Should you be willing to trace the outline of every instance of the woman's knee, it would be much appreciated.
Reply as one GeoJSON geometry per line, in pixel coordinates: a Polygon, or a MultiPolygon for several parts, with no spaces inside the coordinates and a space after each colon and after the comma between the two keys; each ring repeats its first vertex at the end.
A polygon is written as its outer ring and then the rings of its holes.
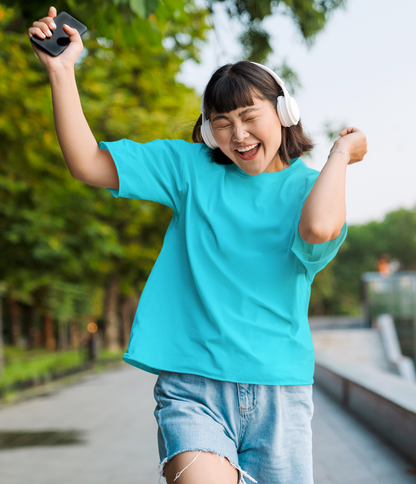
{"type": "Polygon", "coordinates": [[[210,452],[196,451],[188,451],[178,454],[165,464],[163,471],[168,484],[237,484],[239,477],[238,470],[232,466],[228,459],[210,452]]]}

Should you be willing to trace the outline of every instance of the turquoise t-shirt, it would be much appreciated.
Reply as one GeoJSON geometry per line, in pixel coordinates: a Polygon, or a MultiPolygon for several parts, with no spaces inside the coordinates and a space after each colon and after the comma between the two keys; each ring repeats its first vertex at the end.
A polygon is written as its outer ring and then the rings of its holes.
{"type": "Polygon", "coordinates": [[[305,242],[299,235],[298,228],[302,207],[320,172],[307,167],[300,158],[291,160],[291,166],[281,171],[251,176],[235,165],[219,165],[212,161],[210,150],[206,145],[190,143],[180,140],[157,140],[143,144],[124,139],[116,142],[100,142],[100,148],[109,150],[117,167],[120,190],[108,189],[116,197],[151,200],[172,208],[174,213],[165,237],[163,247],[144,288],[135,317],[124,361],[151,373],[159,374],[161,370],[195,374],[218,380],[245,383],[279,385],[308,385],[313,383],[314,367],[314,350],[308,320],[308,310],[311,283],[315,275],[333,259],[347,234],[346,223],[337,239],[314,245],[305,242]]]}

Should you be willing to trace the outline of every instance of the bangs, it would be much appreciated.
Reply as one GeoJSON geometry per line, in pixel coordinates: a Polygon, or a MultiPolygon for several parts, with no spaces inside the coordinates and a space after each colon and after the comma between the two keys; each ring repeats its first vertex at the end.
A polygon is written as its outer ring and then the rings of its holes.
{"type": "Polygon", "coordinates": [[[256,94],[253,87],[245,78],[240,75],[232,73],[232,71],[228,71],[227,75],[217,80],[211,89],[207,89],[204,101],[207,117],[209,117],[213,110],[219,113],[227,113],[238,108],[254,105],[253,94],[256,94]]]}
{"type": "MultiPolygon", "coordinates": [[[[284,95],[282,88],[276,80],[267,72],[262,67],[248,61],[240,61],[234,64],[226,64],[215,71],[207,85],[203,95],[203,105],[202,109],[206,119],[209,119],[213,111],[223,114],[248,106],[253,106],[255,98],[268,101],[276,108],[277,97],[284,95]]],[[[311,151],[314,146],[309,136],[305,134],[300,119],[298,124],[290,127],[282,127],[282,140],[278,152],[279,157],[284,164],[289,165],[289,160],[300,157],[304,153],[311,151]]],[[[193,128],[192,137],[193,142],[207,144],[202,134],[201,129],[203,115],[201,114],[193,128]]],[[[222,165],[235,163],[223,153],[220,148],[212,149],[213,162],[222,165]]]]}

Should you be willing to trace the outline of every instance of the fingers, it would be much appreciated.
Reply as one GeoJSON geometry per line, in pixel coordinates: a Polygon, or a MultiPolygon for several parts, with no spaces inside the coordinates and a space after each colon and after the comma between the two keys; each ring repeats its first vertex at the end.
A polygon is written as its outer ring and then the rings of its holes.
{"type": "Polygon", "coordinates": [[[56,29],[56,26],[53,20],[56,16],[57,12],[55,7],[50,7],[48,14],[48,16],[43,18],[38,21],[33,22],[32,27],[28,29],[30,39],[34,34],[43,39],[52,35],[52,30],[56,29]]]}
{"type": "Polygon", "coordinates": [[[345,151],[349,153],[351,157],[349,164],[351,164],[362,160],[367,152],[367,142],[365,134],[362,131],[355,127],[347,127],[342,130],[339,134],[340,138],[336,140],[332,149],[336,149],[345,151]]]}
{"type": "Polygon", "coordinates": [[[50,25],[50,26],[46,23],[42,21],[37,21],[32,23],[33,27],[32,26],[29,30],[29,36],[30,34],[34,35],[35,34],[42,38],[48,37],[52,36],[52,32],[50,31],[57,27],[51,24],[50,25]]]}
{"type": "Polygon", "coordinates": [[[65,32],[70,36],[68,37],[79,35],[79,33],[77,29],[69,27],[67,24],[63,24],[63,28],[65,32]]]}
{"type": "Polygon", "coordinates": [[[339,134],[339,136],[344,136],[351,133],[355,132],[359,132],[360,130],[358,128],[354,127],[346,127],[348,128],[344,128],[339,134]]]}
{"type": "Polygon", "coordinates": [[[57,15],[57,11],[55,7],[51,6],[49,9],[48,13],[48,17],[55,18],[57,15]]]}

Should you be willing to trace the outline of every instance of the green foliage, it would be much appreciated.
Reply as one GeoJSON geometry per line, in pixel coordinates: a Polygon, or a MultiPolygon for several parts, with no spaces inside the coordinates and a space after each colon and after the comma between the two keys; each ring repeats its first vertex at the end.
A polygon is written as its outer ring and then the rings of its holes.
{"type": "Polygon", "coordinates": [[[264,63],[269,55],[272,51],[270,44],[270,35],[262,28],[258,22],[253,23],[240,38],[240,41],[244,49],[245,57],[253,62],[264,63]]]}
{"type": "MultiPolygon", "coordinates": [[[[23,382],[30,380],[41,381],[50,380],[53,376],[59,374],[59,372],[83,366],[86,362],[86,351],[77,351],[71,350],[67,351],[53,352],[41,349],[27,351],[13,346],[4,346],[5,362],[5,367],[4,372],[0,381],[0,391],[13,387],[16,383],[23,382]]],[[[103,349],[98,352],[96,367],[99,367],[107,362],[113,361],[119,359],[121,362],[124,350],[115,354],[103,349]]]]}
{"type": "Polygon", "coordinates": [[[324,27],[330,15],[337,9],[345,6],[345,0],[283,0],[283,3],[287,6],[285,13],[290,16],[291,16],[298,28],[307,44],[307,45],[311,46],[316,36],[324,27]]]}
{"type": "MultiPolygon", "coordinates": [[[[208,11],[196,7],[193,1],[181,0],[56,0],[54,4],[58,11],[66,11],[89,27],[94,37],[104,37],[112,40],[116,32],[121,32],[120,41],[124,46],[135,46],[144,35],[151,43],[158,44],[162,39],[168,39],[173,42],[173,50],[182,59],[191,58],[198,61],[199,49],[195,39],[204,39],[203,19],[208,11]]],[[[206,3],[211,13],[215,3],[224,3],[230,16],[239,19],[245,29],[240,39],[244,51],[244,55],[249,61],[265,62],[271,50],[270,36],[262,27],[263,20],[280,8],[279,12],[292,18],[307,45],[311,46],[316,36],[324,27],[332,12],[345,5],[345,0],[210,0],[206,3]]],[[[15,8],[21,14],[8,25],[8,29],[21,32],[28,28],[34,20],[46,16],[50,4],[43,0],[36,0],[29,2],[25,0],[2,0],[3,4],[15,8]]]]}
{"type": "Polygon", "coordinates": [[[56,281],[49,289],[45,299],[45,303],[54,318],[61,322],[67,322],[85,317],[94,313],[93,302],[94,300],[93,291],[89,288],[80,284],[72,284],[56,281]]]}
{"type": "Polygon", "coordinates": [[[271,50],[269,34],[262,29],[261,24],[264,19],[277,11],[284,15],[291,17],[307,45],[311,46],[317,34],[322,30],[333,11],[345,5],[345,0],[223,0],[211,0],[209,3],[211,11],[216,1],[225,3],[230,18],[238,18],[246,29],[240,37],[246,59],[258,62],[265,62],[271,50]]]}
{"type": "Polygon", "coordinates": [[[322,271],[318,273],[313,283],[310,310],[310,314],[359,314],[361,304],[361,275],[365,272],[371,272],[378,271],[378,260],[384,254],[388,254],[391,259],[397,259],[400,263],[400,270],[416,270],[416,207],[410,210],[400,209],[386,215],[383,221],[379,222],[374,221],[366,224],[349,226],[347,237],[335,259],[322,271]]]}
{"type": "MultiPolygon", "coordinates": [[[[94,38],[100,37],[113,40],[117,37],[117,41],[122,47],[133,48],[145,39],[147,44],[155,47],[161,45],[163,39],[170,39],[173,43],[172,50],[181,61],[190,58],[199,61],[199,49],[196,39],[204,40],[206,27],[205,22],[206,10],[196,7],[193,1],[177,0],[115,0],[56,0],[53,5],[58,12],[65,11],[72,15],[87,26],[90,34],[94,38]]],[[[50,3],[44,0],[34,0],[30,2],[23,0],[1,0],[0,5],[12,6],[16,15],[8,22],[4,29],[9,32],[24,33],[31,26],[33,21],[46,16],[50,7],[50,3]]]]}
{"type": "MultiPolygon", "coordinates": [[[[106,283],[107,276],[117,270],[123,273],[122,294],[140,291],[158,255],[171,214],[170,209],[148,202],[120,199],[116,201],[106,190],[86,185],[72,178],[65,164],[55,134],[50,89],[46,73],[34,53],[26,35],[6,30],[7,26],[13,25],[20,14],[15,10],[0,7],[0,39],[2,46],[0,53],[0,149],[3,155],[0,167],[0,274],[8,292],[20,301],[30,304],[34,302],[34,294],[47,311],[60,319],[64,308],[72,310],[74,284],[87,294],[86,300],[106,283]],[[67,284],[61,296],[51,296],[50,287],[56,292],[60,283],[67,284]]],[[[199,116],[199,101],[192,90],[174,80],[183,60],[174,49],[166,51],[162,45],[143,35],[134,47],[125,47],[120,40],[123,32],[115,29],[113,39],[95,38],[90,31],[84,41],[87,54],[77,66],[77,80],[85,115],[98,141],[126,138],[144,142],[157,138],[178,137],[190,140],[190,128],[199,116]]],[[[192,28],[191,32],[204,31],[203,20],[192,28]]]]}
{"type": "Polygon", "coordinates": [[[42,377],[50,378],[53,374],[63,370],[79,366],[85,363],[85,355],[79,351],[51,352],[44,350],[38,350],[28,351],[13,347],[7,346],[4,348],[5,360],[5,366],[0,385],[0,389],[10,387],[17,382],[32,379],[38,379],[42,377]]]}

